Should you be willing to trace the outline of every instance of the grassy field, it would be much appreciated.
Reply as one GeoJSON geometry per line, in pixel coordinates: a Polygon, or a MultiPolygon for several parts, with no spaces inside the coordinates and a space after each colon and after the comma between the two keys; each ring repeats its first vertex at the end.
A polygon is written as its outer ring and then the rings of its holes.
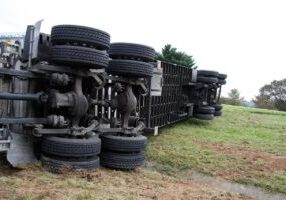
{"type": "Polygon", "coordinates": [[[251,109],[240,107],[224,106],[224,115],[208,122],[191,119],[161,129],[158,136],[149,136],[149,144],[146,152],[147,156],[146,166],[132,171],[113,170],[102,168],[91,171],[78,171],[71,173],[59,175],[51,174],[42,168],[39,162],[13,169],[5,167],[0,167],[0,199],[31,200],[54,199],[65,200],[104,199],[117,200],[154,199],[161,200],[194,199],[247,200],[252,199],[244,194],[240,194],[197,181],[189,177],[195,170],[215,179],[225,179],[245,184],[249,184],[262,187],[272,191],[286,192],[286,113],[257,109],[251,109]]]}
{"type": "Polygon", "coordinates": [[[147,154],[148,160],[157,163],[156,169],[167,174],[176,175],[181,173],[187,169],[193,169],[206,174],[220,177],[240,183],[249,184],[261,187],[271,191],[286,192],[286,112],[282,112],[251,108],[238,107],[225,105],[223,116],[219,117],[212,121],[208,122],[191,119],[164,128],[159,131],[159,136],[150,136],[147,154]]]}
{"type": "Polygon", "coordinates": [[[165,175],[158,172],[141,168],[131,171],[127,171],[113,170],[102,168],[91,171],[76,171],[73,173],[56,175],[43,170],[39,162],[24,166],[19,169],[0,168],[0,199],[3,200],[88,200],[148,200],[167,200],[188,199],[231,200],[247,200],[251,199],[244,195],[232,193],[210,187],[191,181],[182,180],[175,177],[165,175]]]}

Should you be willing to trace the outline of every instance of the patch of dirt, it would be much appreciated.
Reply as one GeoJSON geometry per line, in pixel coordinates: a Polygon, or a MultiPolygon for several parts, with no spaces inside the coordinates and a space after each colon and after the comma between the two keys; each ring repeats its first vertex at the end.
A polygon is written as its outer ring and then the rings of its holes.
{"type": "Polygon", "coordinates": [[[176,177],[179,177],[180,179],[187,180],[191,180],[201,184],[204,184],[208,186],[213,187],[227,191],[231,193],[237,193],[245,195],[245,197],[251,197],[262,200],[277,200],[286,199],[286,194],[280,193],[270,193],[258,187],[231,182],[219,177],[214,177],[205,175],[197,172],[193,170],[183,170],[176,174],[176,177]]]}
{"type": "Polygon", "coordinates": [[[89,171],[80,170],[73,173],[69,173],[60,175],[54,175],[43,170],[39,164],[24,166],[19,170],[0,169],[0,199],[21,199],[29,197],[36,199],[65,199],[69,198],[80,199],[109,199],[109,200],[126,198],[147,200],[148,199],[168,200],[187,199],[212,199],[210,200],[220,199],[225,200],[249,199],[234,193],[230,193],[209,187],[205,185],[196,183],[189,180],[184,180],[160,174],[160,173],[144,169],[139,169],[132,171],[124,171],[112,170],[101,168],[97,170],[89,171]]]}
{"type": "Polygon", "coordinates": [[[233,155],[237,156],[243,160],[243,163],[239,164],[236,168],[228,169],[223,168],[218,168],[212,173],[215,175],[221,176],[225,178],[231,178],[245,176],[249,178],[252,176],[254,171],[266,173],[269,173],[280,170],[286,170],[286,156],[280,156],[273,154],[243,147],[235,146],[228,146],[221,143],[213,142],[204,142],[200,141],[199,144],[204,148],[217,152],[221,154],[229,155],[233,155]]]}

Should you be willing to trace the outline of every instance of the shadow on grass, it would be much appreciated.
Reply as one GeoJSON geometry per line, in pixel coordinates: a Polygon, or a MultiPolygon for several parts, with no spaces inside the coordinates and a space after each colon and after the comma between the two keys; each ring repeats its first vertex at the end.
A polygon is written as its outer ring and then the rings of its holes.
{"type": "MultiPolygon", "coordinates": [[[[193,118],[188,118],[190,119],[183,119],[183,120],[172,123],[166,125],[159,129],[162,131],[165,131],[163,130],[168,129],[176,127],[181,125],[185,125],[190,126],[188,125],[195,126],[206,127],[210,125],[210,123],[212,120],[211,121],[201,120],[193,118]]],[[[153,135],[153,132],[149,132],[152,133],[153,135]]]]}
{"type": "Polygon", "coordinates": [[[201,126],[209,126],[210,122],[210,121],[196,119],[194,118],[190,118],[192,119],[185,120],[186,125],[187,124],[201,126]]]}
{"type": "Polygon", "coordinates": [[[7,175],[9,176],[14,175],[23,170],[23,169],[11,166],[11,165],[6,164],[4,165],[0,165],[0,176],[7,176],[7,175]]]}

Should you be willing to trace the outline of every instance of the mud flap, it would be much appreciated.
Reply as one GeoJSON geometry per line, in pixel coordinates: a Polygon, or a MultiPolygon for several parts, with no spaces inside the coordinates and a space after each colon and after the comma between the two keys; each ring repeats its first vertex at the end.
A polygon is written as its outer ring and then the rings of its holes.
{"type": "Polygon", "coordinates": [[[19,134],[13,133],[11,131],[12,138],[10,146],[10,148],[7,153],[7,159],[11,165],[15,167],[22,164],[25,164],[36,161],[37,160],[34,154],[33,145],[33,137],[28,135],[19,134]]]}

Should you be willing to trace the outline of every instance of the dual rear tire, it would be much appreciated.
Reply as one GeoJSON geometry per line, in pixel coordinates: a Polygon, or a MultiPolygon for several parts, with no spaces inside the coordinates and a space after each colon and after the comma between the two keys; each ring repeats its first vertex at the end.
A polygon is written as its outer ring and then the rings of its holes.
{"type": "Polygon", "coordinates": [[[214,115],[217,116],[221,116],[222,114],[222,112],[223,106],[219,104],[213,104],[215,105],[211,105],[215,108],[215,112],[214,115]]]}
{"type": "Polygon", "coordinates": [[[226,80],[227,76],[226,74],[221,74],[216,71],[200,70],[199,69],[198,74],[197,81],[200,82],[208,84],[217,84],[224,85],[226,84],[226,80]]]}
{"type": "Polygon", "coordinates": [[[106,51],[110,46],[110,35],[103,31],[96,29],[88,27],[72,25],[59,25],[53,27],[51,33],[51,41],[53,45],[50,52],[50,62],[54,64],[72,67],[84,67],[94,69],[106,68],[108,65],[109,58],[106,51]]]}
{"type": "Polygon", "coordinates": [[[99,167],[99,159],[98,155],[100,154],[101,148],[101,141],[97,136],[93,136],[86,138],[71,138],[57,137],[51,136],[53,137],[44,137],[42,141],[42,154],[41,159],[43,167],[49,171],[55,173],[61,173],[65,171],[71,171],[77,169],[94,169],[99,167]]]}
{"type": "Polygon", "coordinates": [[[102,151],[100,155],[101,165],[105,167],[119,169],[127,170],[134,169],[144,164],[145,158],[144,151],[147,145],[147,137],[140,135],[132,137],[116,135],[114,134],[112,135],[101,135],[102,143],[102,151]]]}
{"type": "Polygon", "coordinates": [[[107,70],[107,72],[113,75],[117,75],[127,77],[138,77],[147,78],[153,76],[153,64],[151,64],[155,57],[155,50],[151,47],[143,45],[130,43],[113,43],[110,47],[109,52],[108,50],[109,56],[113,59],[109,63],[107,70]]]}
{"type": "Polygon", "coordinates": [[[195,108],[194,117],[198,119],[205,120],[211,120],[215,117],[223,115],[222,114],[222,112],[223,106],[219,104],[215,104],[211,106],[199,106],[195,108]]]}
{"type": "Polygon", "coordinates": [[[201,70],[199,70],[197,76],[198,74],[197,81],[200,82],[207,84],[214,84],[218,83],[218,75],[219,73],[215,71],[201,70]]]}
{"type": "Polygon", "coordinates": [[[76,138],[51,137],[44,137],[42,143],[42,154],[41,159],[43,167],[47,170],[53,173],[63,173],[68,171],[72,171],[76,169],[93,169],[97,168],[101,165],[108,168],[128,170],[143,166],[145,159],[144,151],[147,145],[147,138],[141,135],[132,137],[122,136],[113,134],[115,135],[102,135],[100,140],[97,136],[92,136],[88,138],[82,138],[74,139],[76,138]]]}
{"type": "Polygon", "coordinates": [[[212,120],[214,117],[215,109],[213,107],[209,106],[197,106],[194,111],[194,117],[198,119],[205,120],[212,120]]]}

